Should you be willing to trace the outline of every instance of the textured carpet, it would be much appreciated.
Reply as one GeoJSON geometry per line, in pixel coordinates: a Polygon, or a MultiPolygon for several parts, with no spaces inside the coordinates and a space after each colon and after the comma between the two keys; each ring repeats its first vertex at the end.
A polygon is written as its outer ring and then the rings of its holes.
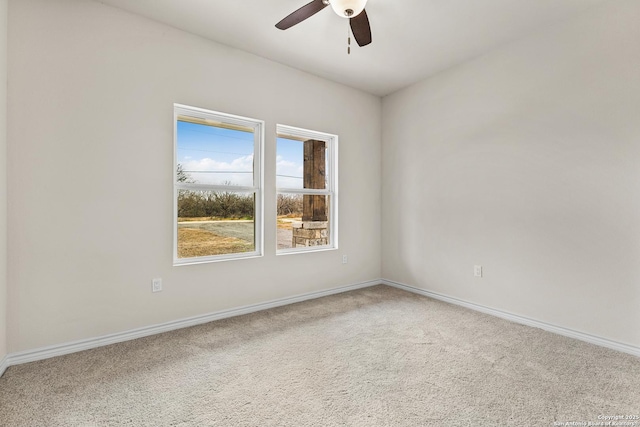
{"type": "Polygon", "coordinates": [[[359,290],[42,361],[10,367],[0,381],[0,426],[488,426],[550,426],[573,422],[596,423],[604,416],[640,414],[640,359],[385,286],[359,290]]]}

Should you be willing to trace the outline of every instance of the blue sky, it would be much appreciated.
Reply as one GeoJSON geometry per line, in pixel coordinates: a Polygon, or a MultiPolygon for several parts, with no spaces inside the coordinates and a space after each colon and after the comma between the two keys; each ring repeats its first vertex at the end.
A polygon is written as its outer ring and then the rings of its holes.
{"type": "Polygon", "coordinates": [[[276,187],[281,188],[294,188],[299,189],[303,188],[303,142],[282,138],[277,138],[276,167],[276,187]]]}
{"type": "MultiPolygon", "coordinates": [[[[177,161],[195,182],[210,184],[223,184],[228,181],[235,185],[246,186],[251,186],[253,177],[253,133],[179,121],[177,128],[178,139],[177,161]]],[[[277,138],[277,158],[276,170],[278,187],[302,188],[303,143],[299,141],[277,138]]]]}
{"type": "Polygon", "coordinates": [[[242,186],[252,186],[253,174],[253,133],[226,129],[210,126],[178,121],[177,133],[178,137],[177,152],[177,162],[183,165],[183,169],[195,182],[210,184],[222,184],[226,182],[242,186]]]}

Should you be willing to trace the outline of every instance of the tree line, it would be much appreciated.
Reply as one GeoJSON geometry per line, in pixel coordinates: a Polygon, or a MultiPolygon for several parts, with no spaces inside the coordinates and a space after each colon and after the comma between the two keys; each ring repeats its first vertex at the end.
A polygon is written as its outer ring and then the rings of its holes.
{"type": "MultiPolygon", "coordinates": [[[[178,217],[185,218],[207,217],[216,218],[243,219],[253,219],[254,213],[254,195],[227,191],[187,190],[178,190],[178,217]]],[[[277,215],[301,215],[303,207],[303,196],[296,194],[277,194],[277,215]]],[[[182,164],[177,164],[177,181],[185,183],[193,183],[194,181],[183,169],[182,164]]],[[[224,185],[231,185],[227,181],[224,185]]]]}

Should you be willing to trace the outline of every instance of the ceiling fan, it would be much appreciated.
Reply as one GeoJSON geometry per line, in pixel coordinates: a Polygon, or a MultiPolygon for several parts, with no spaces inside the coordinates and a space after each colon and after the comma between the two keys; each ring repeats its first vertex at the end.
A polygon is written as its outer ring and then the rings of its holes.
{"type": "Polygon", "coordinates": [[[349,19],[351,30],[358,45],[362,47],[371,43],[372,39],[369,21],[365,10],[364,9],[367,0],[314,0],[287,16],[275,25],[277,29],[285,30],[307,19],[330,5],[338,16],[349,19]]]}

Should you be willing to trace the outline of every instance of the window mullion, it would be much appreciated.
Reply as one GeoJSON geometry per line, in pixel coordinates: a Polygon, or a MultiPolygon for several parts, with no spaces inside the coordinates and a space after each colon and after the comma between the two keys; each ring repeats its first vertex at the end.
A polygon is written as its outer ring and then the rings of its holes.
{"type": "Polygon", "coordinates": [[[237,186],[230,186],[216,185],[204,184],[176,183],[176,188],[180,190],[201,191],[224,191],[246,193],[255,193],[259,190],[255,187],[237,186]]]}
{"type": "Polygon", "coordinates": [[[306,195],[304,194],[313,195],[331,195],[334,193],[330,190],[324,189],[304,189],[282,188],[278,188],[275,190],[279,193],[284,193],[299,194],[306,195]]]}

